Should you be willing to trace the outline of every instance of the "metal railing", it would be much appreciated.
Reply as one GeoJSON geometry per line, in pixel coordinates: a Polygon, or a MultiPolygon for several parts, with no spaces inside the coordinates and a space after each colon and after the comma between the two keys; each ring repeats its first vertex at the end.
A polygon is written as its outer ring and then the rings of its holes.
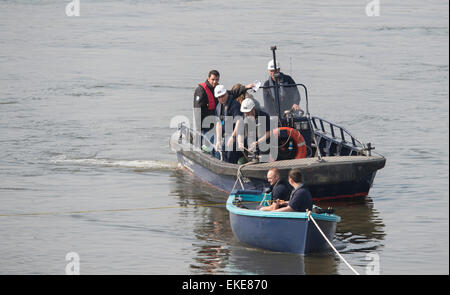
{"type": "Polygon", "coordinates": [[[357,139],[346,129],[328,121],[318,117],[314,116],[311,119],[315,129],[321,131],[325,135],[330,134],[332,139],[339,139],[343,143],[351,143],[355,147],[363,148],[366,146],[362,142],[357,139]],[[327,131],[326,125],[329,129],[327,131]],[[349,140],[346,139],[351,139],[349,140]]]}
{"type": "Polygon", "coordinates": [[[314,129],[314,133],[320,138],[318,138],[319,144],[318,148],[320,151],[320,146],[325,147],[324,153],[328,155],[335,153],[330,151],[332,146],[335,148],[336,155],[344,155],[340,154],[345,146],[349,150],[349,155],[362,155],[371,156],[371,151],[375,148],[369,143],[366,144],[360,141],[347,130],[346,129],[328,121],[318,117],[312,116],[311,121],[314,129]],[[326,146],[322,146],[322,139],[324,139],[326,143],[326,146]]]}

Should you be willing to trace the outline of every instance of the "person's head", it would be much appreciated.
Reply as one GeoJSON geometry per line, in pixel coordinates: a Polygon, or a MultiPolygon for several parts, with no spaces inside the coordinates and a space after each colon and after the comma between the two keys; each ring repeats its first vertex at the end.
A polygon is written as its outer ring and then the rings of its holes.
{"type": "Polygon", "coordinates": [[[288,179],[290,184],[293,186],[295,185],[293,184],[299,185],[302,181],[302,174],[300,170],[301,169],[292,169],[289,173],[288,179]]]}
{"type": "Polygon", "coordinates": [[[270,62],[269,60],[268,66],[268,70],[269,74],[273,80],[274,78],[275,80],[274,75],[275,73],[279,73],[280,71],[280,64],[277,60],[277,69],[275,70],[274,62],[272,59],[270,62]]]}
{"type": "Polygon", "coordinates": [[[280,178],[280,173],[278,169],[276,168],[271,168],[267,173],[267,179],[270,185],[274,185],[280,178]]]}
{"type": "Polygon", "coordinates": [[[224,85],[217,85],[214,90],[214,94],[215,96],[221,104],[226,104],[228,97],[228,93],[224,85]]]}
{"type": "MultiPolygon", "coordinates": [[[[244,99],[248,97],[248,95],[246,91],[245,93],[240,95],[241,96],[236,97],[235,100],[236,100],[241,104],[244,99]]],[[[242,86],[243,88],[243,85],[239,83],[235,84],[231,89],[233,91],[241,88],[242,86]]]]}
{"type": "Polygon", "coordinates": [[[211,70],[208,74],[208,81],[211,86],[215,87],[219,84],[220,76],[219,72],[216,70],[211,70]]]}
{"type": "Polygon", "coordinates": [[[247,116],[251,116],[255,117],[256,116],[256,112],[255,103],[252,98],[247,98],[242,101],[242,102],[240,110],[247,118],[247,116]]]}

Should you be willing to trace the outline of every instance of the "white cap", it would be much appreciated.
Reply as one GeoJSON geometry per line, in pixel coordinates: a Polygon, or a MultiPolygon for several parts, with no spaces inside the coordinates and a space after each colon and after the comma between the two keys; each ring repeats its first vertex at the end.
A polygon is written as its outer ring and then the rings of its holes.
{"type": "Polygon", "coordinates": [[[217,85],[214,90],[214,94],[216,98],[217,98],[225,94],[227,91],[224,85],[217,85]]]}
{"type": "Polygon", "coordinates": [[[250,112],[255,106],[255,102],[251,98],[247,98],[242,101],[240,111],[244,113],[246,112],[250,112]]]}
{"type": "MultiPolygon", "coordinates": [[[[268,66],[268,70],[274,70],[274,62],[272,59],[270,62],[269,60],[268,66]]],[[[280,64],[278,60],[277,63],[277,69],[280,69],[280,64]]]]}

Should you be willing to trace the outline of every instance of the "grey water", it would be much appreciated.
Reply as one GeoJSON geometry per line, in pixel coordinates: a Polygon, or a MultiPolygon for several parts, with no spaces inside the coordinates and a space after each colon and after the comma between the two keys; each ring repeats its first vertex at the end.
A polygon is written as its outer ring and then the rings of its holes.
{"type": "Polygon", "coordinates": [[[65,10],[69,0],[8,0],[0,3],[0,274],[65,274],[70,260],[65,257],[70,252],[78,253],[80,274],[353,274],[335,253],[301,256],[258,250],[239,243],[232,234],[224,204],[226,196],[177,166],[176,157],[168,145],[170,135],[176,131],[169,123],[176,115],[190,118],[194,90],[212,68],[220,70],[222,83],[230,89],[234,84],[267,80],[267,63],[271,58],[270,46],[277,45],[281,70],[308,87],[310,113],[343,126],[362,141],[372,143],[387,160],[386,167],[378,172],[369,196],[363,200],[330,203],[341,217],[334,243],[347,261],[361,274],[449,274],[449,103],[449,32],[448,1],[380,1],[378,16],[368,16],[365,10],[369,0],[291,1],[187,1],[179,0],[117,1],[80,0],[80,16],[67,16],[65,10]]]}

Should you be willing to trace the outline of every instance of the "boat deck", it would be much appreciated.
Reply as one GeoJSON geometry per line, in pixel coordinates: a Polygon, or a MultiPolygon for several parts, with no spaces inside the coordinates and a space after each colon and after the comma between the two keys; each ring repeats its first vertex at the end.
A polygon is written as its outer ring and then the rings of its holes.
{"type": "Polygon", "coordinates": [[[381,158],[378,156],[332,156],[330,157],[322,157],[321,161],[318,160],[318,158],[313,158],[295,159],[278,161],[262,163],[254,164],[243,167],[242,171],[262,168],[266,169],[275,168],[297,168],[306,167],[314,165],[326,165],[334,163],[353,162],[360,162],[378,160],[381,158]]]}

